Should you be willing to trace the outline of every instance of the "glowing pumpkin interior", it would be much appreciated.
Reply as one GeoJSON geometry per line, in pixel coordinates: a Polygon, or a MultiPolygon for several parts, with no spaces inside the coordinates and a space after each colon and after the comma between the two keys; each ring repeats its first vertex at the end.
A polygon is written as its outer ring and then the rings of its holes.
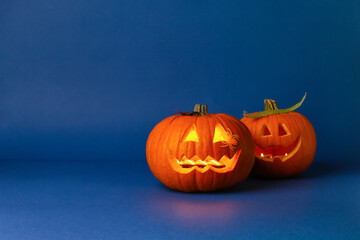
{"type": "Polygon", "coordinates": [[[223,144],[218,147],[224,148],[228,148],[235,153],[230,157],[224,154],[220,159],[216,159],[212,156],[209,155],[202,159],[197,155],[189,157],[184,154],[172,154],[169,149],[168,157],[171,165],[176,172],[184,173],[188,173],[196,169],[197,171],[201,172],[205,172],[210,169],[217,172],[225,172],[233,170],[236,164],[239,157],[241,151],[238,143],[239,139],[239,135],[234,135],[229,128],[226,131],[223,126],[219,124],[216,124],[212,140],[206,143],[200,143],[199,139],[199,133],[196,128],[195,124],[187,129],[184,134],[182,138],[181,144],[203,144],[203,146],[209,144],[215,144],[220,142],[223,144]]]}

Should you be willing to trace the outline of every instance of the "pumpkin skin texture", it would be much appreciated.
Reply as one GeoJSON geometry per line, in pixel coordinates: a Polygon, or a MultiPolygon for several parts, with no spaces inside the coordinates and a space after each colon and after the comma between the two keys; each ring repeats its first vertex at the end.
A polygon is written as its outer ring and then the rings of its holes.
{"type": "Polygon", "coordinates": [[[284,178],[298,175],[306,170],[312,163],[315,155],[316,147],[316,136],[312,125],[309,120],[299,113],[295,112],[286,112],[288,113],[273,114],[256,118],[249,118],[245,116],[241,120],[249,129],[253,137],[255,144],[255,163],[251,174],[257,177],[268,178],[284,178]]]}
{"type": "Polygon", "coordinates": [[[252,139],[251,134],[247,127],[237,119],[227,114],[210,114],[201,116],[181,115],[168,117],[156,125],[149,135],[146,147],[146,151],[147,161],[151,171],[158,180],[168,187],[175,190],[186,192],[206,192],[229,188],[241,182],[249,175],[254,163],[254,143],[252,139]]]}

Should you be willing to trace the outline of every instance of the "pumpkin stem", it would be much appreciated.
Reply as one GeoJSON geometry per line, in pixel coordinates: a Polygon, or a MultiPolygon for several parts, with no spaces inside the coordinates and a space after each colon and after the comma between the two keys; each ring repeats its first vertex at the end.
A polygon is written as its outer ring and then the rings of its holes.
{"type": "Polygon", "coordinates": [[[186,112],[178,111],[177,115],[188,116],[200,116],[209,115],[207,105],[196,104],[194,108],[194,111],[190,112],[186,112]]]}
{"type": "Polygon", "coordinates": [[[244,110],[244,116],[250,118],[257,118],[273,114],[278,114],[291,112],[300,107],[304,101],[306,97],[307,93],[305,93],[305,94],[300,102],[289,108],[285,109],[278,109],[277,105],[275,100],[267,99],[264,100],[265,108],[265,110],[261,112],[247,114],[244,110]]]}
{"type": "Polygon", "coordinates": [[[278,110],[277,104],[275,100],[267,99],[264,100],[265,107],[265,111],[272,110],[278,110]]]}
{"type": "Polygon", "coordinates": [[[198,113],[199,116],[208,115],[208,110],[207,105],[196,104],[194,108],[194,111],[192,112],[197,113],[197,114],[194,115],[197,115],[198,113]]]}

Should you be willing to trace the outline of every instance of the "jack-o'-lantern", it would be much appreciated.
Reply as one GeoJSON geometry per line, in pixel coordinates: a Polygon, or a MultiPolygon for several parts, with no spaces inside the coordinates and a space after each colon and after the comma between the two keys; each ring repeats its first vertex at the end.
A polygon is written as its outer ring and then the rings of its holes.
{"type": "Polygon", "coordinates": [[[252,134],[255,144],[255,163],[252,173],[256,176],[270,178],[283,178],[298,175],[307,169],[311,164],[315,155],[316,145],[316,136],[312,124],[301,114],[293,111],[301,106],[306,96],[306,92],[301,102],[292,107],[287,109],[278,109],[276,101],[268,99],[264,99],[265,105],[265,111],[256,113],[248,114],[244,113],[244,117],[241,120],[249,129],[252,134]]]}
{"type": "Polygon", "coordinates": [[[169,188],[185,192],[214,191],[231,187],[241,182],[249,175],[254,163],[254,144],[250,132],[244,124],[236,118],[226,114],[208,114],[206,105],[196,104],[193,112],[181,112],[177,115],[166,118],[155,126],[149,136],[146,147],[147,162],[154,176],[169,188]]]}

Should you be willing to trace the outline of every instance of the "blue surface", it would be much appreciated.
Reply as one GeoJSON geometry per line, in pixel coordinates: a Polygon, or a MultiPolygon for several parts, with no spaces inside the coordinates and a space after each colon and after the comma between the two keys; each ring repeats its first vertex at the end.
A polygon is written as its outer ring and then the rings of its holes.
{"type": "Polygon", "coordinates": [[[360,129],[360,30],[360,0],[276,1],[262,0],[258,1],[116,0],[0,0],[0,240],[52,239],[180,239],[216,238],[222,239],[360,239],[359,143],[360,129]],[[300,101],[305,92],[309,93],[299,111],[311,121],[317,135],[317,149],[314,165],[301,177],[284,181],[270,181],[250,179],[235,189],[217,194],[184,194],[166,190],[149,172],[145,158],[145,145],[148,135],[155,124],[178,110],[191,111],[195,103],[208,104],[210,113],[225,112],[241,119],[244,110],[251,112],[263,110],[263,98],[277,99],[279,108],[286,108],[300,101]]]}
{"type": "Polygon", "coordinates": [[[156,181],[144,165],[146,160],[142,159],[137,167],[125,169],[124,164],[118,161],[2,161],[0,171],[0,238],[6,240],[20,239],[25,240],[43,239],[62,240],[75,239],[79,240],[98,239],[110,240],[129,239],[284,239],[360,239],[360,169],[355,163],[347,162],[326,164],[317,162],[302,176],[294,179],[270,181],[251,179],[228,191],[212,194],[187,194],[169,190],[156,181]]]}

